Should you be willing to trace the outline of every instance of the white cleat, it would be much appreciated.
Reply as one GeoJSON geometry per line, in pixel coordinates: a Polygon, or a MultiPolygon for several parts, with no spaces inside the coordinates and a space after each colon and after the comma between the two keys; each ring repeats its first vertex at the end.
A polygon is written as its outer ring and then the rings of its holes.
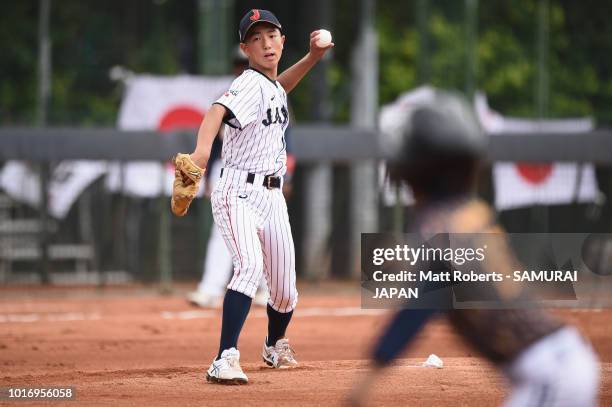
{"type": "Polygon", "coordinates": [[[285,368],[292,368],[297,367],[298,363],[295,358],[295,353],[291,347],[290,347],[288,339],[282,338],[276,342],[275,346],[267,346],[266,341],[264,341],[262,357],[265,363],[269,366],[282,369],[285,368]]]}
{"type": "Polygon", "coordinates": [[[220,359],[213,361],[206,374],[206,380],[213,383],[236,385],[248,383],[248,378],[242,370],[239,363],[240,353],[237,349],[232,347],[223,351],[220,359]]]}
{"type": "Polygon", "coordinates": [[[222,303],[222,297],[216,296],[211,295],[200,291],[195,291],[188,294],[187,297],[188,302],[193,305],[204,308],[220,308],[222,303]]]}

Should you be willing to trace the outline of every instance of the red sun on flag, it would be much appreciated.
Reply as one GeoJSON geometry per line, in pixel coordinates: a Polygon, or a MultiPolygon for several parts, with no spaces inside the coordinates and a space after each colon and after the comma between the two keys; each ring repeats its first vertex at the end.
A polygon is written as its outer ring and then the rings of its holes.
{"type": "MultiPolygon", "coordinates": [[[[199,127],[206,113],[189,106],[176,106],[170,108],[161,118],[157,127],[158,130],[162,132],[168,132],[180,130],[194,130],[199,127]]],[[[168,162],[166,166],[170,171],[174,172],[174,166],[172,162],[168,162]]]]}
{"type": "Polygon", "coordinates": [[[538,184],[544,183],[551,174],[553,170],[553,163],[531,163],[519,162],[515,164],[515,168],[520,176],[526,181],[531,184],[537,185],[538,184]]]}
{"type": "Polygon", "coordinates": [[[158,131],[167,132],[178,130],[188,130],[197,129],[201,123],[206,113],[189,106],[175,106],[168,109],[162,116],[157,127],[158,131]]]}

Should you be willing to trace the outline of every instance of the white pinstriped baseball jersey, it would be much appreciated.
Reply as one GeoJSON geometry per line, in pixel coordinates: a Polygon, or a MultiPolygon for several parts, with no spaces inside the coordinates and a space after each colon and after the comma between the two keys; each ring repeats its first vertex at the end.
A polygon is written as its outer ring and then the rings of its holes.
{"type": "Polygon", "coordinates": [[[250,67],[234,80],[229,90],[215,102],[226,107],[234,116],[226,121],[228,125],[225,132],[222,151],[224,166],[261,175],[284,175],[286,171],[286,145],[284,135],[289,122],[289,116],[287,106],[287,95],[281,84],[270,79],[262,73],[250,67]]]}
{"type": "Polygon", "coordinates": [[[277,311],[285,313],[294,309],[297,299],[294,245],[286,205],[281,188],[268,188],[263,185],[266,175],[283,176],[286,171],[286,146],[284,136],[289,120],[286,92],[280,84],[250,67],[232,83],[230,90],[215,102],[224,106],[228,111],[225,121],[228,126],[225,130],[222,153],[224,165],[222,176],[213,191],[211,198],[214,219],[232,256],[234,275],[226,288],[254,297],[262,275],[266,277],[270,294],[268,304],[277,311]]]}

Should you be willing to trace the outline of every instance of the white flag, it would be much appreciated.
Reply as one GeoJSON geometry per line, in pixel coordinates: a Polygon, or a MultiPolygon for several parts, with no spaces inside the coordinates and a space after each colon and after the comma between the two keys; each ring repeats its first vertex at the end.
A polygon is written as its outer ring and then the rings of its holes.
{"type": "MultiPolygon", "coordinates": [[[[150,130],[169,131],[183,129],[192,129],[196,131],[210,105],[224,92],[228,89],[233,79],[231,76],[213,77],[191,76],[185,75],[168,77],[145,75],[137,75],[128,80],[118,119],[118,128],[126,130],[150,130]]],[[[173,170],[171,163],[162,164],[157,162],[130,162],[122,166],[95,161],[81,160],[61,162],[53,171],[49,185],[49,213],[56,218],[64,218],[74,203],[85,189],[100,176],[107,173],[106,185],[113,192],[122,190],[125,194],[142,197],[151,197],[158,196],[162,190],[169,196],[172,188],[173,170]]],[[[34,207],[40,206],[40,183],[38,172],[25,162],[19,161],[9,161],[4,166],[0,175],[0,185],[10,197],[34,207]]]]}
{"type": "Polygon", "coordinates": [[[14,200],[27,204],[34,207],[38,207],[40,203],[40,184],[38,172],[32,165],[24,161],[12,160],[5,163],[0,174],[0,185],[5,192],[14,200]]]}
{"type": "MultiPolygon", "coordinates": [[[[123,130],[151,130],[168,131],[189,129],[196,132],[211,104],[230,87],[233,76],[208,77],[184,75],[171,77],[144,75],[138,75],[129,79],[121,106],[118,121],[118,127],[123,130]]],[[[174,170],[170,163],[163,164],[153,161],[126,162],[121,168],[118,163],[112,165],[107,181],[107,187],[113,191],[121,190],[127,195],[143,197],[155,197],[162,193],[171,195],[174,170]]]]}
{"type": "MultiPolygon", "coordinates": [[[[498,162],[493,165],[493,178],[495,194],[495,205],[498,210],[504,210],[540,204],[544,205],[561,204],[567,204],[573,202],[591,202],[596,200],[599,194],[594,167],[589,163],[582,164],[553,162],[547,163],[498,162]]],[[[517,133],[517,137],[522,137],[521,133],[571,133],[592,131],[594,124],[590,118],[551,120],[529,120],[505,117],[490,109],[485,96],[480,94],[476,96],[475,104],[476,110],[483,127],[492,137],[500,133],[517,133]]]]}
{"type": "MultiPolygon", "coordinates": [[[[59,220],[65,218],[72,206],[87,187],[106,172],[107,163],[100,161],[70,160],[61,162],[52,172],[48,187],[48,213],[59,220]]],[[[0,175],[0,185],[11,198],[34,207],[40,207],[40,179],[38,171],[26,162],[13,160],[6,163],[0,175]]]]}

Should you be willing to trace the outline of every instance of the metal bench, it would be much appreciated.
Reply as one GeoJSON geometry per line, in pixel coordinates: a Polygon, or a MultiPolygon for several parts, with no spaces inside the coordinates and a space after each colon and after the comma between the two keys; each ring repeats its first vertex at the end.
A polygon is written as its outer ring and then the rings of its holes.
{"type": "MultiPolygon", "coordinates": [[[[42,229],[39,219],[26,219],[8,220],[0,220],[0,283],[7,281],[12,271],[14,262],[33,262],[40,259],[41,253],[37,237],[42,229]]],[[[87,272],[89,264],[93,261],[94,253],[93,247],[88,244],[50,244],[48,248],[48,257],[50,261],[74,261],[76,272],[87,272]]],[[[57,226],[55,222],[49,222],[46,230],[51,233],[57,231],[57,226]]]]}

